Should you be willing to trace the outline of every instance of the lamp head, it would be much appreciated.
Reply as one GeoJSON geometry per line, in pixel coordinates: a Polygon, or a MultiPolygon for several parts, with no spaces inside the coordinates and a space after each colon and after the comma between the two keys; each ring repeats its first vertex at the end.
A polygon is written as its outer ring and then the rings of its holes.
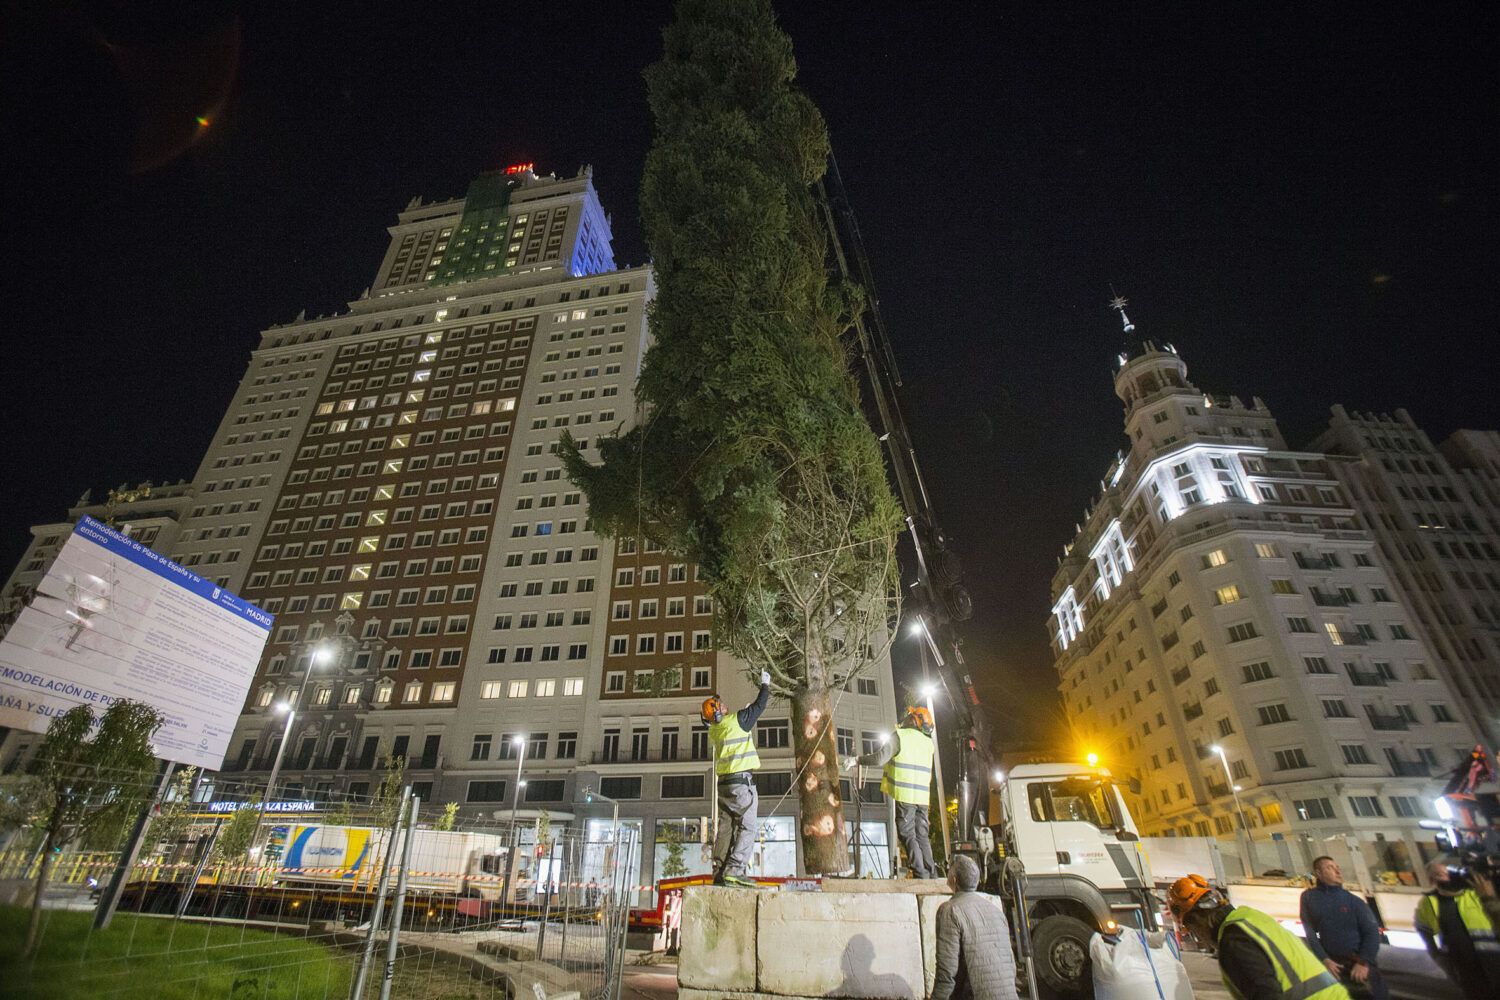
{"type": "Polygon", "coordinates": [[[527,742],[527,738],[525,734],[517,734],[512,739],[512,744],[518,748],[523,747],[527,742]]]}
{"type": "Polygon", "coordinates": [[[1099,762],[1099,756],[1096,752],[1091,752],[1086,755],[1086,761],[1089,767],[1097,767],[1099,762]]]}

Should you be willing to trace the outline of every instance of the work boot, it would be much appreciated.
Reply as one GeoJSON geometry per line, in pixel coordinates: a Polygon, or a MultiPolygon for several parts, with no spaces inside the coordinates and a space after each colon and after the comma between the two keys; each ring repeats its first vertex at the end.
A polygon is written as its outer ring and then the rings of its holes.
{"type": "Polygon", "coordinates": [[[721,884],[730,887],[753,888],[758,888],[758,884],[755,882],[736,875],[723,875],[721,884]]]}

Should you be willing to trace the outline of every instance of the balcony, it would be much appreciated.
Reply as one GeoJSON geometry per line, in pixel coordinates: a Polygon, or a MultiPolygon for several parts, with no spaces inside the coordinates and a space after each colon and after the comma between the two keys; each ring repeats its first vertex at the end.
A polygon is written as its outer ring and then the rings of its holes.
{"type": "Polygon", "coordinates": [[[1203,715],[1203,708],[1201,703],[1194,703],[1183,706],[1183,713],[1185,720],[1190,721],[1195,720],[1203,715]]]}
{"type": "Polygon", "coordinates": [[[675,762],[692,762],[705,763],[711,759],[707,752],[701,755],[695,755],[681,748],[665,749],[638,754],[621,751],[614,752],[606,751],[595,751],[590,754],[589,764],[642,763],[675,762]]]}
{"type": "Polygon", "coordinates": [[[1408,761],[1393,757],[1390,761],[1393,775],[1400,777],[1431,777],[1431,769],[1427,764],[1420,761],[1408,761]]]}
{"type": "Polygon", "coordinates": [[[1331,594],[1325,593],[1316,588],[1310,589],[1310,594],[1316,605],[1324,607],[1347,607],[1349,603],[1348,599],[1341,594],[1331,594]]]}
{"type": "Polygon", "coordinates": [[[1296,564],[1303,569],[1328,571],[1334,568],[1330,560],[1320,555],[1313,555],[1297,552],[1294,556],[1296,564]]]}
{"type": "Polygon", "coordinates": [[[1356,687],[1383,687],[1387,685],[1386,679],[1377,673],[1360,670],[1356,668],[1350,667],[1345,669],[1351,682],[1356,687]]]}
{"type": "Polygon", "coordinates": [[[1210,782],[1206,787],[1211,797],[1215,798],[1227,796],[1231,795],[1231,789],[1228,785],[1221,783],[1214,783],[1210,782]]]}
{"type": "Polygon", "coordinates": [[[1338,645],[1363,646],[1367,644],[1366,637],[1357,632],[1348,632],[1338,629],[1329,630],[1329,637],[1338,645]]]}
{"type": "Polygon", "coordinates": [[[1407,719],[1400,715],[1389,715],[1372,712],[1366,712],[1372,728],[1378,731],[1407,731],[1410,727],[1407,719]]]}

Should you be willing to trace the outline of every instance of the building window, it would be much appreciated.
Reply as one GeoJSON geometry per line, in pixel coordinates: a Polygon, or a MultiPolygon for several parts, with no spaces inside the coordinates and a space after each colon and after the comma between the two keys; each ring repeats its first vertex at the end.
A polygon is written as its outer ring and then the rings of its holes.
{"type": "Polygon", "coordinates": [[[1273,705],[1261,706],[1257,709],[1260,725],[1269,725],[1291,721],[1291,717],[1285,704],[1278,703],[1273,705]]]}
{"type": "Polygon", "coordinates": [[[466,801],[471,803],[488,802],[504,802],[506,795],[506,782],[502,780],[481,780],[467,782],[466,801]]]}
{"type": "Polygon", "coordinates": [[[1274,672],[1269,662],[1260,661],[1253,663],[1242,665],[1245,684],[1273,678],[1274,672]]]}
{"type": "Polygon", "coordinates": [[[1330,799],[1326,798],[1315,798],[1304,800],[1293,800],[1294,810],[1302,820],[1334,819],[1336,815],[1330,799]]]}
{"type": "Polygon", "coordinates": [[[1357,817],[1373,818],[1384,816],[1384,811],[1377,796],[1349,796],[1348,798],[1353,814],[1357,817]]]}
{"type": "Polygon", "coordinates": [[[790,723],[788,719],[768,720],[762,719],[756,729],[756,740],[758,749],[777,749],[789,747],[790,742],[790,723]]]}
{"type": "Polygon", "coordinates": [[[1254,622],[1246,622],[1231,626],[1227,629],[1228,641],[1232,643],[1253,639],[1259,635],[1254,622]]]}
{"type": "Polygon", "coordinates": [[[1373,763],[1366,747],[1362,744],[1341,744],[1340,746],[1344,761],[1347,765],[1368,765],[1373,763]]]}
{"type": "Polygon", "coordinates": [[[1307,768],[1311,766],[1302,747],[1274,751],[1274,757],[1276,770],[1283,771],[1307,768]]]}
{"type": "Polygon", "coordinates": [[[604,797],[622,800],[635,800],[641,797],[642,778],[638,776],[607,776],[600,779],[600,792],[604,797]]]}
{"type": "Polygon", "coordinates": [[[662,775],[660,797],[664,799],[701,799],[705,797],[705,777],[701,774],[689,775],[662,775]]]}

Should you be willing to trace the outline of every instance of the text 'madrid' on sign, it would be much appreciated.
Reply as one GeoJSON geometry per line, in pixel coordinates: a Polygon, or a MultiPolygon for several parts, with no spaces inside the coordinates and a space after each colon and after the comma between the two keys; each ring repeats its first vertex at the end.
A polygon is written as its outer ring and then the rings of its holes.
{"type": "Polygon", "coordinates": [[[90,517],[81,519],[40,584],[33,602],[21,612],[0,644],[0,725],[43,733],[53,718],[82,703],[101,711],[118,700],[131,699],[153,705],[166,719],[153,738],[155,753],[161,758],[212,770],[220,769],[236,722],[274,621],[271,615],[90,517]]]}

